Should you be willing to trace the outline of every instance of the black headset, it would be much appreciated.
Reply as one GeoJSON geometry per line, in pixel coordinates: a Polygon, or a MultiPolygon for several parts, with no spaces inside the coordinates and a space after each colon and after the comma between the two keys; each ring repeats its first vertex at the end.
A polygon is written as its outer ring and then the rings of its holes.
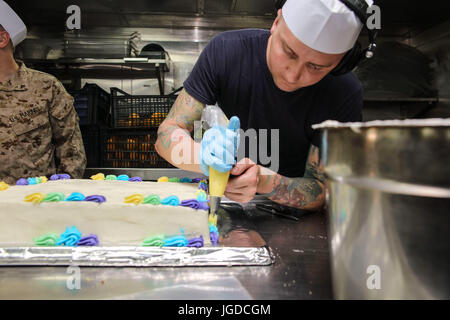
{"type": "MultiPolygon", "coordinates": [[[[349,50],[344,56],[339,63],[330,73],[335,76],[345,74],[353,70],[363,58],[371,58],[376,47],[375,41],[377,34],[377,30],[375,29],[372,30],[367,28],[367,22],[368,16],[367,12],[368,6],[367,2],[363,0],[339,0],[343,3],[351,10],[352,10],[362,23],[368,32],[369,42],[369,46],[363,50],[359,41],[356,42],[352,49],[349,50]]],[[[276,10],[281,9],[286,1],[287,0],[276,0],[275,5],[276,10]]]]}

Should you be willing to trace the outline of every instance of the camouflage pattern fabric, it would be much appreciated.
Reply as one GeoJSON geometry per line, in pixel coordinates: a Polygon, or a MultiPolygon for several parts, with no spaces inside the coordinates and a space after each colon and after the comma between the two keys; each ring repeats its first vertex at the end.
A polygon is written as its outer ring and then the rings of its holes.
{"type": "Polygon", "coordinates": [[[27,68],[23,62],[17,61],[19,68],[18,72],[9,80],[0,82],[0,181],[4,181],[9,184],[13,184],[20,178],[43,176],[49,176],[56,173],[68,173],[74,178],[82,178],[86,165],[86,157],[79,125],[79,118],[73,106],[73,98],[56,78],[48,74],[27,68]]]}

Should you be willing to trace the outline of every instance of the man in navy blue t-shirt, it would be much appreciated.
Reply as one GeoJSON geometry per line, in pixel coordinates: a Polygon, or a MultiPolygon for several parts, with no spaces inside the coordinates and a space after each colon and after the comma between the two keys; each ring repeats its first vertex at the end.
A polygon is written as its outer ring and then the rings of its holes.
{"type": "MultiPolygon", "coordinates": [[[[308,15],[301,20],[303,9],[295,7],[303,1],[305,5],[314,6],[324,0],[288,0],[285,6],[280,10],[270,30],[252,29],[224,32],[212,39],[201,54],[168,116],[159,128],[156,149],[161,156],[181,169],[200,172],[198,161],[179,163],[173,159],[180,149],[184,153],[202,157],[200,145],[190,138],[196,120],[200,119],[204,106],[218,104],[228,118],[238,116],[243,132],[241,136],[243,156],[231,170],[231,176],[225,194],[230,199],[244,203],[250,201],[256,193],[267,195],[272,200],[285,205],[312,210],[320,209],[324,203],[324,178],[319,155],[320,137],[318,132],[314,132],[311,125],[330,119],[346,122],[362,121],[362,85],[353,73],[335,76],[329,74],[338,64],[347,51],[352,47],[361,29],[361,24],[350,10],[337,0],[333,8],[321,8],[329,17],[327,26],[311,19],[307,29],[308,15]],[[268,145],[265,151],[252,156],[248,154],[252,143],[260,146],[261,141],[252,141],[246,133],[249,129],[254,129],[256,133],[267,130],[266,140],[268,145]],[[338,30],[347,35],[335,40],[332,34],[345,23],[352,25],[346,28],[354,33],[338,30]],[[338,19],[333,22],[336,14],[344,15],[344,22],[338,19]],[[271,143],[271,135],[280,139],[271,143]]],[[[262,140],[261,135],[256,135],[256,140],[262,140]]]]}

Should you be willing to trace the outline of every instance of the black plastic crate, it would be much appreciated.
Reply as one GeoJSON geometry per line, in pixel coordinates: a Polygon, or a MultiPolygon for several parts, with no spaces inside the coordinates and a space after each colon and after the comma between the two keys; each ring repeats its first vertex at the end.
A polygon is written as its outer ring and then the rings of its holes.
{"type": "Polygon", "coordinates": [[[101,150],[100,137],[100,128],[97,126],[80,126],[87,160],[87,164],[86,166],[91,168],[96,167],[100,167],[100,161],[101,159],[100,154],[101,150]]]}
{"type": "Polygon", "coordinates": [[[103,129],[101,132],[102,152],[101,159],[101,167],[106,168],[173,168],[173,166],[157,154],[154,146],[157,138],[157,130],[134,130],[112,129],[103,129]]]}
{"type": "Polygon", "coordinates": [[[83,88],[79,90],[71,91],[70,93],[74,98],[74,107],[77,112],[80,119],[79,124],[83,126],[86,125],[107,125],[110,121],[110,94],[95,84],[91,84],[87,83],[83,88]]]}
{"type": "Polygon", "coordinates": [[[123,91],[117,88],[111,88],[111,103],[113,122],[113,128],[157,128],[163,121],[169,112],[177,97],[175,93],[181,90],[183,88],[180,88],[168,95],[130,95],[123,91]]]}

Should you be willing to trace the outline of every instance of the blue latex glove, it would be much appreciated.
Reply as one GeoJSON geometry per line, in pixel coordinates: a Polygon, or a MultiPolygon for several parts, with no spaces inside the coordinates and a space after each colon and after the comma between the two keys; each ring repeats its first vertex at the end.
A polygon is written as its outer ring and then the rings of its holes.
{"type": "Polygon", "coordinates": [[[200,170],[207,176],[209,176],[209,167],[211,166],[216,170],[223,172],[231,171],[232,166],[236,163],[236,159],[239,142],[240,119],[234,115],[230,120],[227,128],[223,126],[214,126],[204,133],[201,143],[199,161],[200,159],[200,170]]]}

